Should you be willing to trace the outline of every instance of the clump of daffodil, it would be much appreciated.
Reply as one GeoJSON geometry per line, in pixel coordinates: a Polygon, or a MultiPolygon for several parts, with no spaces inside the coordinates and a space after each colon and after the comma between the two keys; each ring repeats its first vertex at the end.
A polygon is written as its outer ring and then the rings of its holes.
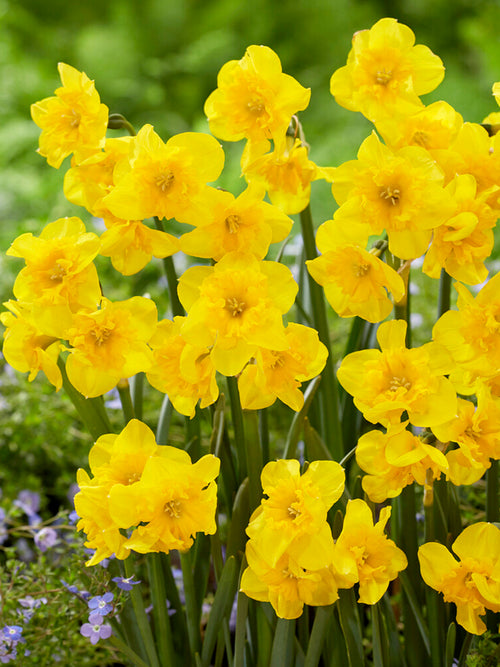
{"type": "Polygon", "coordinates": [[[66,362],[66,371],[71,384],[82,394],[87,397],[96,397],[109,391],[123,378],[128,378],[140,372],[148,371],[152,363],[152,353],[147,343],[153,334],[157,323],[157,310],[154,302],[150,299],[142,297],[133,297],[123,302],[112,302],[107,299],[102,299],[99,309],[91,312],[81,311],[74,316],[72,324],[66,333],[70,353],[66,362]]]}
{"type": "Polygon", "coordinates": [[[246,546],[247,568],[242,575],[240,590],[253,599],[270,602],[279,617],[291,619],[301,615],[304,604],[317,605],[331,605],[338,597],[337,587],[331,566],[333,540],[330,527],[326,520],[327,511],[340,497],[343,491],[345,476],[342,467],[334,461],[313,461],[304,474],[300,475],[300,465],[298,460],[282,460],[269,462],[262,471],[261,480],[265,498],[251,517],[247,532],[250,538],[246,546]]]}
{"type": "Polygon", "coordinates": [[[354,111],[359,111],[371,121],[376,122],[382,118],[391,117],[413,113],[422,106],[420,96],[433,90],[440,84],[444,76],[444,67],[440,58],[432,53],[430,49],[423,45],[415,45],[415,35],[409,27],[399,23],[394,18],[382,18],[371,29],[359,31],[354,34],[346,66],[340,68],[331,77],[330,90],[339,105],[354,111]]]}
{"type": "Polygon", "coordinates": [[[101,203],[115,216],[123,220],[141,220],[155,216],[168,219],[176,218],[179,222],[186,222],[194,212],[204,215],[204,199],[209,189],[207,183],[214,181],[220,176],[224,162],[224,153],[218,141],[207,134],[192,132],[181,133],[173,136],[165,143],[154,130],[151,125],[145,125],[134,138],[132,150],[128,160],[118,162],[113,174],[114,186],[101,203]]]}
{"type": "Polygon", "coordinates": [[[427,585],[443,594],[445,602],[455,603],[457,610],[457,622],[468,632],[479,635],[485,632],[486,626],[480,617],[488,610],[500,612],[500,530],[495,524],[480,522],[465,528],[453,543],[452,550],[459,557],[458,562],[445,546],[437,542],[426,543],[419,548],[418,555],[422,577],[427,585]]]}
{"type": "Polygon", "coordinates": [[[238,379],[238,386],[242,409],[260,409],[272,405],[277,398],[294,410],[299,411],[304,403],[304,397],[300,389],[301,383],[318,375],[324,368],[328,354],[326,346],[320,341],[316,330],[306,326],[290,322],[285,329],[285,334],[289,345],[288,349],[279,351],[260,347],[255,354],[254,360],[245,366],[238,379]]]}
{"type": "Polygon", "coordinates": [[[359,466],[366,474],[362,479],[363,489],[372,502],[380,503],[387,499],[398,496],[403,488],[415,482],[422,486],[429,483],[430,479],[440,479],[442,472],[447,472],[449,466],[446,458],[442,451],[435,446],[414,435],[406,429],[408,422],[403,422],[399,424],[390,425],[385,433],[379,430],[373,430],[361,436],[356,446],[356,459],[359,466]]]}
{"type": "Polygon", "coordinates": [[[151,369],[146,375],[150,384],[161,392],[167,394],[175,409],[182,414],[194,418],[196,405],[200,399],[200,407],[203,408],[214,403],[218,399],[219,391],[216,380],[216,373],[208,348],[188,344],[182,335],[182,327],[186,318],[177,316],[173,321],[163,320],[158,323],[157,328],[149,342],[153,352],[153,365],[151,369]]]}
{"type": "Polygon", "coordinates": [[[405,344],[406,322],[402,320],[392,320],[381,324],[378,329],[377,338],[381,350],[367,349],[354,352],[344,358],[338,371],[338,380],[345,390],[353,396],[355,404],[369,422],[387,425],[398,423],[405,410],[412,425],[425,427],[436,425],[454,417],[456,412],[457,400],[454,387],[446,375],[453,366],[450,356],[443,346],[430,342],[418,348],[407,349],[405,344]]]}
{"type": "Polygon", "coordinates": [[[306,261],[307,268],[314,280],[324,287],[325,295],[332,308],[342,317],[358,316],[370,322],[379,322],[388,316],[394,306],[388,294],[392,294],[395,302],[399,302],[405,295],[405,288],[403,280],[400,275],[377,256],[377,248],[372,252],[367,251],[360,243],[365,243],[364,234],[360,235],[359,241],[349,230],[345,230],[341,222],[334,219],[321,224],[316,235],[316,244],[322,255],[314,259],[306,261]]]}
{"type": "Polygon", "coordinates": [[[443,187],[444,174],[427,151],[419,146],[407,146],[394,151],[380,142],[374,131],[362,144],[358,152],[357,160],[348,161],[335,169],[332,192],[340,207],[336,212],[335,218],[345,226],[353,224],[365,226],[367,234],[380,234],[385,230],[388,236],[389,250],[400,259],[411,259],[421,256],[427,249],[433,229],[448,220],[453,210],[453,203],[450,196],[443,187]]]}
{"type": "Polygon", "coordinates": [[[349,588],[359,581],[359,602],[372,605],[377,603],[384,594],[390,582],[396,578],[399,572],[407,568],[407,558],[403,551],[397,547],[395,543],[386,536],[384,530],[391,513],[391,507],[385,507],[381,509],[379,520],[374,523],[372,512],[367,503],[360,499],[348,500],[342,531],[335,543],[333,554],[333,569],[339,588],[349,588]]]}
{"type": "Polygon", "coordinates": [[[183,235],[180,240],[180,248],[186,253],[194,256],[219,260],[227,253],[236,251],[252,253],[258,259],[263,259],[267,254],[270,244],[281,241],[289,234],[293,221],[278,208],[264,201],[265,191],[261,186],[250,185],[237,197],[226,191],[213,189],[206,202],[206,208],[203,216],[196,215],[189,221],[195,226],[194,230],[183,235]]]}
{"type": "Polygon", "coordinates": [[[242,59],[229,61],[220,69],[217,80],[217,88],[206,100],[204,110],[209,122],[210,131],[217,137],[226,141],[238,141],[245,138],[255,148],[256,154],[267,152],[270,139],[280,149],[284,144],[287,129],[293,115],[307,107],[310,99],[310,90],[303,87],[292,77],[283,73],[279,57],[273,50],[266,46],[253,45],[248,47],[242,59]]]}
{"type": "Polygon", "coordinates": [[[199,347],[211,347],[211,357],[216,370],[227,376],[238,374],[260,347],[278,351],[287,350],[289,346],[282,317],[293,305],[298,288],[290,270],[279,262],[259,261],[249,253],[233,252],[226,254],[214,267],[198,266],[190,268],[180,277],[178,291],[180,300],[187,312],[187,318],[182,328],[182,335],[189,344],[199,347]]]}
{"type": "Polygon", "coordinates": [[[58,68],[62,84],[55,92],[55,96],[44,99],[31,105],[31,117],[42,130],[39,141],[39,153],[46,158],[49,165],[59,168],[64,158],[73,153],[76,161],[79,162],[103,148],[108,121],[108,107],[100,102],[100,98],[93,82],[85,74],[64,63],[59,63],[58,68]]]}
{"type": "Polygon", "coordinates": [[[132,549],[142,552],[151,551],[168,551],[172,548],[188,549],[196,532],[215,532],[216,486],[214,480],[218,473],[219,460],[210,454],[193,465],[187,453],[177,448],[157,445],[152,431],[143,423],[133,418],[119,435],[109,434],[100,436],[90,451],[89,462],[92,478],[82,469],[78,472],[79,491],[75,497],[75,509],[80,518],[76,527],[87,534],[86,546],[97,551],[86,565],[93,565],[114,553],[118,559],[125,559],[132,549]]]}

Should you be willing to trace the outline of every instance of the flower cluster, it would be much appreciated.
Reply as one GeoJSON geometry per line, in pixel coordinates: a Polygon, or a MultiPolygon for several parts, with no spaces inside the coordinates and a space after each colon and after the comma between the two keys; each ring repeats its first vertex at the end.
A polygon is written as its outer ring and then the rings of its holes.
{"type": "Polygon", "coordinates": [[[112,633],[112,629],[110,625],[104,622],[104,618],[113,610],[112,602],[114,597],[114,593],[108,592],[101,596],[94,596],[88,600],[88,606],[89,612],[88,621],[81,626],[80,632],[84,637],[88,637],[92,644],[96,644],[101,639],[108,639],[112,633]]]}
{"type": "Polygon", "coordinates": [[[76,528],[84,531],[87,537],[86,546],[96,550],[87,564],[92,566],[113,554],[119,559],[126,559],[132,550],[142,553],[162,551],[168,553],[171,549],[188,550],[197,532],[212,534],[216,531],[215,514],[217,487],[215,481],[219,471],[219,459],[209,454],[193,464],[187,452],[174,447],[157,445],[152,431],[143,423],[134,419],[117,435],[110,434],[99,437],[90,451],[89,460],[92,478],[81,468],[77,476],[80,489],[74,499],[76,511],[80,518],[76,528]]]}
{"type": "Polygon", "coordinates": [[[360,603],[374,604],[382,597],[388,585],[407,564],[406,556],[383,532],[390,514],[390,508],[385,508],[379,521],[374,525],[371,510],[365,502],[359,499],[348,502],[342,531],[335,543],[327,519],[327,512],[343,493],[345,476],[342,467],[334,461],[313,461],[304,474],[300,475],[300,463],[296,460],[279,460],[267,464],[262,471],[261,480],[265,497],[251,518],[246,532],[250,538],[246,546],[247,568],[242,575],[241,590],[252,599],[270,602],[279,617],[291,619],[301,615],[304,604],[319,606],[332,604],[338,597],[338,588],[350,588],[359,582],[360,603]]]}

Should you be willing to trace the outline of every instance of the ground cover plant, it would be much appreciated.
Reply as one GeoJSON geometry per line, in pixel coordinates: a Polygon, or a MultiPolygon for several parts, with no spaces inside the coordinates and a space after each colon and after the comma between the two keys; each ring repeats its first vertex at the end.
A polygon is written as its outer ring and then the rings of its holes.
{"type": "MultiPolygon", "coordinates": [[[[498,274],[488,276],[500,206],[499,111],[471,124],[446,101],[422,102],[444,79],[444,63],[403,24],[388,17],[355,34],[346,64],[332,74],[329,90],[341,107],[364,115],[371,126],[355,157],[337,166],[312,163],[300,115],[310,104],[310,90],[283,71],[279,57],[270,47],[250,45],[240,59],[227,61],[204,105],[210,132],[180,131],[164,141],[149,122],[136,131],[129,118],[109,111],[88,75],[65,63],[59,63],[60,88],[31,106],[32,119],[40,127],[39,152],[53,169],[65,168],[64,196],[103,224],[99,236],[77,215],[56,218],[37,232],[20,234],[6,252],[22,264],[3,314],[5,361],[34,380],[41,371],[57,391],[64,389],[75,409],[80,445],[89,449],[70,496],[75,508],[44,520],[35,490],[26,489],[2,508],[2,662],[26,659],[43,665],[54,653],[36,639],[50,633],[50,613],[36,619],[55,596],[78,632],[66,650],[82,651],[81,664],[202,665],[471,665],[498,658],[500,542],[498,488],[500,441],[498,274]],[[430,278],[439,301],[431,336],[421,341],[412,335],[411,275],[430,278]],[[231,142],[240,142],[244,188],[238,195],[218,186],[231,142]],[[312,181],[331,183],[333,219],[314,226],[309,203],[312,181]],[[77,530],[84,534],[87,562],[84,568],[77,530]],[[164,278],[149,268],[153,257],[161,261],[164,278]],[[48,562],[59,583],[45,579],[48,562]]],[[[492,82],[493,97],[500,98],[500,85],[492,82]]]]}

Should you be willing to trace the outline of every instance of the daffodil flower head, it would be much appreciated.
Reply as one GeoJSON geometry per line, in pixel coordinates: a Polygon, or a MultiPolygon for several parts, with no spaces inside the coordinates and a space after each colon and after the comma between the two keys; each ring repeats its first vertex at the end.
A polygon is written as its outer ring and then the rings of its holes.
{"type": "Polygon", "coordinates": [[[418,555],[422,577],[427,585],[443,594],[445,601],[454,603],[457,608],[457,622],[468,632],[478,635],[485,633],[486,626],[480,617],[484,615],[487,609],[496,612],[500,612],[500,530],[495,524],[481,522],[466,527],[453,543],[452,549],[459,558],[458,562],[443,544],[435,542],[426,543],[419,548],[418,555]]]}
{"type": "Polygon", "coordinates": [[[14,285],[14,293],[18,300],[36,302],[42,307],[58,306],[68,306],[68,311],[75,312],[81,309],[95,309],[102,297],[97,272],[93,262],[100,249],[100,241],[96,234],[87,232],[84,224],[78,217],[60,218],[45,226],[38,238],[29,233],[22,234],[14,241],[6,254],[12,256],[24,258],[26,265],[19,273],[14,285]]]}
{"type": "Polygon", "coordinates": [[[202,408],[212,404],[217,400],[219,392],[216,380],[216,372],[208,348],[188,344],[181,333],[185,318],[177,316],[173,321],[163,320],[158,323],[156,331],[150,341],[154,361],[152,369],[147,373],[147,379],[151,385],[168,396],[177,411],[191,418],[195,415],[196,405],[200,399],[202,408]]]}
{"type": "Polygon", "coordinates": [[[372,502],[380,503],[389,498],[393,498],[399,495],[404,487],[416,482],[420,485],[428,484],[431,479],[439,479],[442,473],[448,471],[449,465],[444,453],[435,446],[428,444],[406,429],[408,422],[403,422],[389,426],[386,433],[378,430],[373,430],[366,433],[358,440],[356,451],[356,460],[361,469],[367,473],[362,479],[363,489],[372,502]]]}
{"type": "Polygon", "coordinates": [[[230,252],[250,252],[258,259],[263,259],[267,254],[270,244],[281,241],[289,234],[293,221],[278,208],[264,201],[265,191],[261,186],[250,185],[237,198],[227,191],[211,189],[211,196],[207,197],[206,211],[203,217],[195,216],[191,221],[196,229],[183,235],[180,240],[180,246],[183,252],[197,257],[212,258],[217,261],[230,252]]]}
{"type": "Polygon", "coordinates": [[[255,363],[249,363],[243,370],[238,379],[240,398],[243,409],[260,409],[270,406],[278,398],[294,410],[298,411],[302,408],[304,401],[303,395],[299,388],[302,382],[313,378],[323,370],[328,354],[327,348],[320,341],[316,330],[299,324],[289,323],[284,331],[289,343],[288,349],[280,351],[259,348],[255,356],[255,363]]]}
{"type": "Polygon", "coordinates": [[[443,187],[444,174],[426,150],[418,146],[408,146],[394,151],[382,144],[374,132],[362,143],[356,160],[348,161],[335,169],[332,190],[334,196],[340,207],[336,212],[335,219],[342,224],[366,225],[369,233],[378,235],[387,230],[389,250],[400,259],[415,259],[426,252],[431,236],[431,230],[449,218],[454,208],[453,200],[443,187]]]}
{"type": "Polygon", "coordinates": [[[253,540],[248,540],[246,547],[246,555],[248,566],[243,573],[240,584],[240,590],[249,597],[256,600],[270,602],[278,617],[288,619],[298,618],[302,614],[304,604],[319,606],[333,604],[338,597],[337,585],[331,569],[326,567],[316,570],[307,569],[300,560],[287,553],[283,554],[274,565],[269,560],[267,550],[261,550],[257,548],[253,540]]]}
{"type": "Polygon", "coordinates": [[[268,261],[259,261],[247,253],[234,252],[226,254],[214,267],[201,266],[190,268],[180,277],[178,291],[180,300],[188,314],[181,332],[188,343],[200,347],[212,347],[211,356],[216,369],[224,375],[235,375],[240,372],[259,346],[276,350],[287,350],[288,343],[284,330],[282,316],[293,304],[298,288],[289,269],[280,263],[268,261]]]}
{"type": "Polygon", "coordinates": [[[310,90],[303,87],[292,77],[283,73],[279,57],[270,47],[253,45],[248,47],[242,59],[229,61],[220,70],[217,81],[218,87],[206,100],[204,110],[209,122],[210,131],[218,138],[228,141],[238,141],[245,138],[259,145],[266,145],[271,138],[279,147],[284,143],[286,131],[293,115],[307,107],[310,97],[310,90]]]}
{"type": "Polygon", "coordinates": [[[292,554],[306,567],[313,570],[328,567],[333,544],[331,531],[326,521],[326,513],[343,492],[345,478],[344,471],[338,463],[331,461],[313,461],[304,474],[300,475],[300,463],[296,460],[281,460],[269,462],[264,468],[261,475],[263,493],[267,496],[252,516],[246,532],[261,551],[265,549],[268,564],[274,565],[285,552],[292,554]]]}
{"type": "Polygon", "coordinates": [[[414,113],[422,104],[418,96],[430,92],[440,84],[444,76],[443,62],[424,45],[415,45],[415,35],[409,27],[399,23],[394,18],[382,18],[371,29],[359,31],[354,34],[346,66],[340,68],[331,77],[330,90],[339,105],[354,111],[359,111],[373,122],[389,117],[414,113]]]}
{"type": "Polygon", "coordinates": [[[218,141],[208,134],[193,132],[187,132],[174,135],[165,143],[154,130],[152,126],[147,124],[141,128],[134,140],[134,150],[127,163],[120,163],[114,171],[115,186],[102,202],[115,217],[125,220],[140,220],[155,216],[168,219],[176,218],[180,222],[188,221],[195,211],[203,214],[207,183],[214,181],[220,176],[224,162],[224,153],[218,141]]]}
{"type": "Polygon", "coordinates": [[[379,325],[377,337],[381,350],[370,349],[353,352],[345,357],[338,371],[338,379],[342,386],[353,396],[355,404],[369,422],[375,423],[379,422],[385,425],[397,423],[405,410],[411,423],[416,426],[432,426],[446,420],[445,414],[451,419],[455,414],[457,402],[455,390],[450,380],[445,377],[453,365],[450,356],[443,347],[435,343],[429,343],[419,348],[407,349],[405,344],[406,322],[402,320],[392,320],[379,325]]]}
{"type": "Polygon", "coordinates": [[[56,89],[54,97],[47,98],[31,105],[31,114],[34,121],[42,130],[39,141],[39,153],[46,158],[49,165],[59,168],[64,158],[73,153],[77,162],[100,150],[104,144],[108,120],[108,108],[100,102],[100,98],[93,82],[85,74],[64,63],[59,63],[58,68],[63,86],[56,89]]]}
{"type": "Polygon", "coordinates": [[[152,353],[147,343],[153,334],[157,319],[157,311],[153,300],[142,297],[133,297],[125,301],[113,303],[106,299],[102,300],[100,309],[92,312],[80,312],[74,316],[72,327],[67,332],[68,341],[71,347],[66,366],[68,377],[73,386],[85,396],[92,397],[101,395],[112,389],[121,378],[128,378],[137,373],[149,370],[152,362],[152,353]]]}
{"type": "Polygon", "coordinates": [[[396,578],[399,572],[407,568],[407,559],[403,551],[396,546],[394,542],[385,535],[384,530],[391,513],[391,507],[382,507],[379,520],[375,523],[369,506],[362,499],[348,500],[342,531],[335,544],[333,555],[333,567],[340,588],[348,588],[359,581],[359,603],[374,604],[379,601],[387,589],[389,582],[396,578]]]}

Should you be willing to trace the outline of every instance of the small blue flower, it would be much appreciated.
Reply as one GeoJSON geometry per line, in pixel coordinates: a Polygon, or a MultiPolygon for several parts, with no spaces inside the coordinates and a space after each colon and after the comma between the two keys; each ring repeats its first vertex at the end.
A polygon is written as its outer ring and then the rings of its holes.
{"type": "Polygon", "coordinates": [[[20,598],[18,601],[23,609],[18,608],[17,611],[22,616],[25,621],[29,621],[33,615],[35,610],[39,608],[43,604],[47,604],[47,599],[44,597],[36,599],[29,595],[24,598],[20,598]]]}
{"type": "Polygon", "coordinates": [[[24,641],[22,635],[23,629],[21,626],[11,625],[7,625],[2,628],[1,632],[2,632],[4,638],[12,642],[17,642],[24,641]]]}
{"type": "Polygon", "coordinates": [[[114,593],[108,592],[101,596],[95,596],[91,598],[88,602],[89,609],[94,611],[103,616],[104,616],[111,612],[113,608],[111,604],[108,604],[114,599],[114,593]]]}
{"type": "Polygon", "coordinates": [[[128,591],[132,590],[133,586],[141,583],[141,581],[134,581],[134,576],[136,575],[132,575],[128,578],[122,577],[115,577],[111,580],[116,583],[121,590],[128,591]]]}
{"type": "Polygon", "coordinates": [[[98,613],[93,613],[89,615],[89,623],[84,623],[80,629],[82,636],[89,638],[92,644],[96,644],[101,639],[106,639],[110,637],[112,633],[111,625],[107,624],[103,624],[103,617],[98,613]]]}
{"type": "Polygon", "coordinates": [[[35,534],[34,541],[36,546],[43,552],[54,546],[58,539],[57,531],[52,528],[48,527],[44,527],[35,534]]]}

